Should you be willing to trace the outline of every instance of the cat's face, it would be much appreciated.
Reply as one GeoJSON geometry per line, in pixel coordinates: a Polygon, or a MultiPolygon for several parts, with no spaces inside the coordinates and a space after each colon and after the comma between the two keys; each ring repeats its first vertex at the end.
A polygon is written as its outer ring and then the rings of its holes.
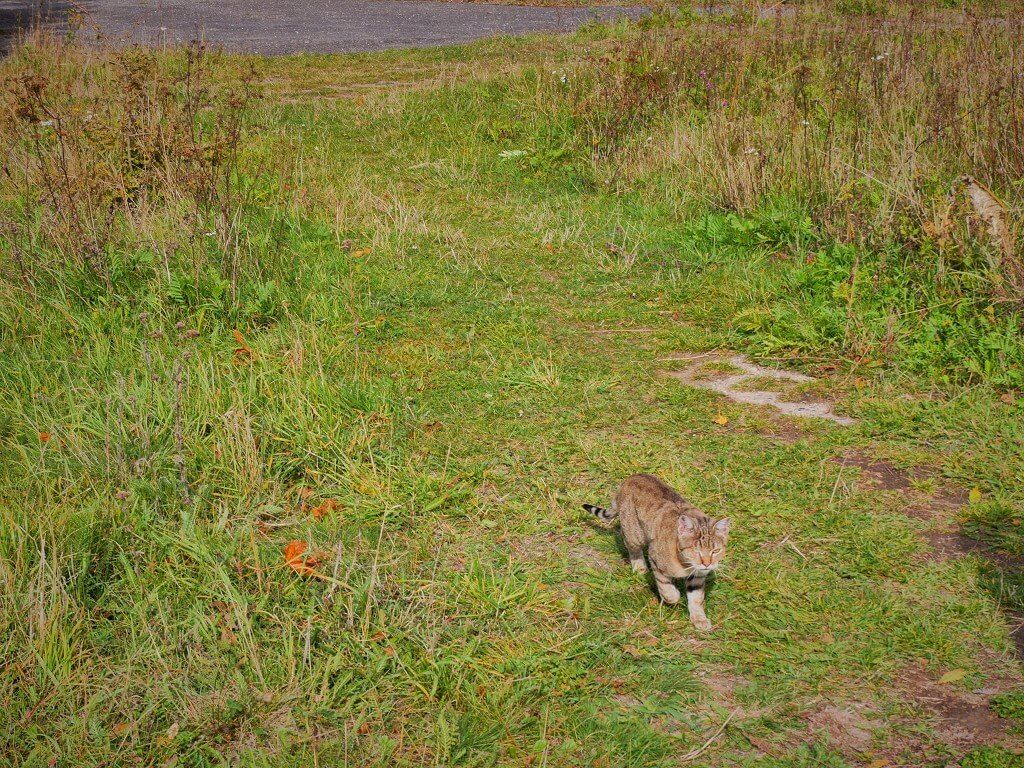
{"type": "Polygon", "coordinates": [[[727,517],[716,521],[709,519],[695,519],[684,515],[679,518],[678,535],[678,545],[682,561],[687,566],[703,572],[714,571],[724,557],[731,522],[727,517]]]}

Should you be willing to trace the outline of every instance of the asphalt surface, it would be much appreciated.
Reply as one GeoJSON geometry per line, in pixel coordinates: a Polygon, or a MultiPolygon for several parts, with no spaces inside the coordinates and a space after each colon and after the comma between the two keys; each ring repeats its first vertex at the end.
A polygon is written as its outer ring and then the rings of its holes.
{"type": "MultiPolygon", "coordinates": [[[[580,8],[550,8],[496,4],[430,2],[426,0],[174,0],[80,0],[75,6],[85,14],[87,31],[94,28],[109,40],[142,43],[168,43],[185,42],[199,38],[232,50],[272,55],[305,52],[319,53],[365,51],[462,43],[499,34],[511,35],[543,31],[569,31],[596,17],[607,20],[623,15],[637,17],[644,9],[624,7],[580,8]]],[[[0,49],[16,38],[18,31],[34,19],[42,19],[47,26],[63,29],[70,4],[64,0],[0,0],[0,49]]]]}

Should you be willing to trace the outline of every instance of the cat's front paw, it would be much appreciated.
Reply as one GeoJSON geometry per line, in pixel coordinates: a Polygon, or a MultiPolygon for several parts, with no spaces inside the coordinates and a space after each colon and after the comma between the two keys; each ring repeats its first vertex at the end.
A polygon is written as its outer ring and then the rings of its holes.
{"type": "Polygon", "coordinates": [[[691,616],[691,622],[695,629],[701,632],[709,632],[713,630],[713,626],[709,619],[704,615],[699,615],[695,616],[691,616]]]}
{"type": "Polygon", "coordinates": [[[663,585],[659,584],[658,587],[659,596],[662,602],[669,605],[675,605],[681,600],[681,594],[678,589],[671,585],[663,585]]]}

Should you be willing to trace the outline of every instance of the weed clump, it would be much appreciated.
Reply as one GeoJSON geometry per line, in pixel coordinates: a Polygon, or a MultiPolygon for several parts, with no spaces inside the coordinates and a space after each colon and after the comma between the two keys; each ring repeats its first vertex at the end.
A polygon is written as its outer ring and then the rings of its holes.
{"type": "Polygon", "coordinates": [[[171,54],[141,48],[89,51],[40,35],[16,52],[0,73],[0,146],[5,157],[0,178],[0,202],[4,215],[0,231],[0,278],[34,293],[56,291],[88,302],[114,300],[132,304],[142,295],[155,294],[164,302],[185,306],[205,302],[226,310],[240,303],[250,284],[259,305],[272,304],[274,288],[262,277],[273,270],[272,253],[257,253],[242,226],[267,183],[257,164],[244,162],[261,98],[254,69],[230,72],[225,57],[197,43],[171,54]]]}

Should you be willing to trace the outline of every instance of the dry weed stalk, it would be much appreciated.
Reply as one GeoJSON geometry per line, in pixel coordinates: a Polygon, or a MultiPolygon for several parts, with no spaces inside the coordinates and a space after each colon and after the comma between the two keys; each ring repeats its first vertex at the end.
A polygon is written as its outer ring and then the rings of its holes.
{"type": "Polygon", "coordinates": [[[25,287],[70,269],[98,283],[107,294],[139,264],[139,252],[152,248],[159,263],[142,266],[169,270],[172,261],[194,264],[196,273],[213,259],[222,276],[235,286],[242,266],[238,235],[239,214],[250,192],[240,168],[244,141],[258,95],[252,71],[226,81],[217,70],[219,56],[197,43],[180,52],[165,53],[133,47],[89,52],[39,34],[0,73],[0,144],[5,158],[0,179],[0,198],[7,224],[0,233],[3,250],[25,287]]]}

